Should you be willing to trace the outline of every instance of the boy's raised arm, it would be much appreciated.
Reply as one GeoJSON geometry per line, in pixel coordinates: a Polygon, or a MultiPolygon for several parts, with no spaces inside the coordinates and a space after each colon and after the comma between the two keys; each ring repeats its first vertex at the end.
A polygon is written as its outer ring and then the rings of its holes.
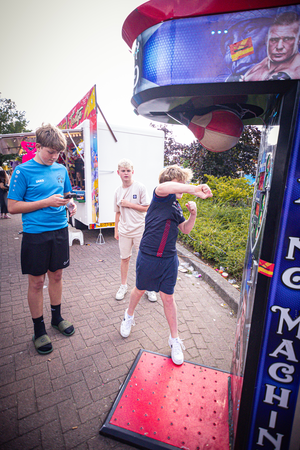
{"type": "Polygon", "coordinates": [[[189,185],[179,182],[169,181],[160,184],[156,187],[155,191],[156,195],[161,197],[165,197],[170,194],[182,194],[184,193],[191,194],[203,199],[213,196],[210,189],[206,184],[196,185],[189,185]]]}
{"type": "Polygon", "coordinates": [[[160,196],[161,197],[165,197],[169,195],[170,194],[189,193],[193,194],[194,193],[194,189],[195,187],[191,185],[186,185],[183,183],[176,182],[172,181],[168,181],[158,185],[155,190],[156,195],[160,196]]]}

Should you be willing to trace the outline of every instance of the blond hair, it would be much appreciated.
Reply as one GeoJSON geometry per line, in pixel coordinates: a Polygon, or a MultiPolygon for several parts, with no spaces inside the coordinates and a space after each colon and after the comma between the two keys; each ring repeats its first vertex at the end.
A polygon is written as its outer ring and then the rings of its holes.
{"type": "Polygon", "coordinates": [[[168,181],[172,181],[175,179],[179,182],[183,182],[185,183],[190,182],[193,176],[193,173],[191,169],[187,168],[182,168],[179,166],[175,164],[175,165],[168,166],[166,167],[160,172],[159,177],[159,183],[163,183],[168,181]]]}
{"type": "Polygon", "coordinates": [[[55,126],[49,124],[45,124],[47,125],[42,124],[42,126],[36,130],[36,143],[40,144],[43,148],[44,147],[50,148],[58,152],[65,151],[67,145],[67,141],[65,136],[61,130],[55,126]]]}
{"type": "Polygon", "coordinates": [[[131,168],[132,171],[133,169],[133,163],[128,159],[125,158],[121,159],[118,163],[118,171],[121,168],[131,168]]]}

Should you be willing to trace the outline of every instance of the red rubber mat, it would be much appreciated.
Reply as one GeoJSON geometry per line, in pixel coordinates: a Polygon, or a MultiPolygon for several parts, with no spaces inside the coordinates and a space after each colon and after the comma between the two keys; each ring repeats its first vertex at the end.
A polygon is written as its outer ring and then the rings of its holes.
{"type": "Polygon", "coordinates": [[[138,355],[112,408],[99,433],[145,449],[178,449],[198,450],[202,449],[217,450],[229,450],[228,380],[229,374],[210,368],[187,362],[180,366],[174,365],[170,357],[165,356],[141,350],[138,355]]]}

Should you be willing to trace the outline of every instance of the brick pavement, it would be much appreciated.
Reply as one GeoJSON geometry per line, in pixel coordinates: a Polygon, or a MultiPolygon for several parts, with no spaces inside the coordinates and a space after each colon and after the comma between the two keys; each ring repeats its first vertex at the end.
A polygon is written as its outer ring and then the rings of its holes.
{"type": "MultiPolygon", "coordinates": [[[[99,436],[99,430],[140,348],[168,355],[170,350],[167,344],[169,334],[160,298],[157,303],[151,303],[143,297],[136,310],[135,318],[136,324],[130,336],[125,340],[119,334],[120,323],[128,302],[129,294],[119,303],[114,297],[120,283],[118,243],[113,239],[113,230],[104,230],[105,245],[96,244],[98,230],[84,230],[85,245],[81,246],[75,241],[70,249],[71,255],[71,266],[64,271],[62,312],[64,317],[74,322],[76,333],[70,338],[64,337],[50,326],[50,310],[48,292],[45,288],[44,316],[47,330],[55,350],[49,355],[42,356],[37,353],[31,340],[33,327],[27,303],[27,277],[22,275],[20,270],[21,216],[13,216],[11,220],[0,220],[1,259],[0,264],[0,324],[1,328],[0,347],[0,450],[31,449],[53,450],[72,449],[84,450],[105,449],[127,450],[133,447],[99,436]]],[[[180,273],[175,292],[178,309],[180,335],[186,347],[185,360],[230,371],[235,325],[235,316],[219,295],[205,281],[180,273]]],[[[133,287],[135,279],[135,257],[130,261],[129,287],[133,287]]]]}

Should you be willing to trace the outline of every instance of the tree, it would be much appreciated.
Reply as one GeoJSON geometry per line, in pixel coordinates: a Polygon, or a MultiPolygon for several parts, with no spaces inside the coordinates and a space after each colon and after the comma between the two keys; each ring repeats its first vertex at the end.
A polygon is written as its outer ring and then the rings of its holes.
{"type": "MultiPolygon", "coordinates": [[[[10,99],[5,99],[0,97],[0,134],[6,134],[19,133],[23,132],[32,131],[26,129],[28,122],[25,117],[25,112],[21,112],[16,109],[16,104],[10,99]]],[[[4,155],[0,153],[0,163],[1,167],[6,161],[9,161],[15,159],[19,156],[15,154],[6,154],[4,155]]]]}
{"type": "Polygon", "coordinates": [[[156,124],[150,123],[150,126],[156,129],[163,131],[165,135],[164,146],[164,166],[175,164],[181,164],[181,157],[184,149],[184,145],[176,142],[170,129],[168,129],[167,125],[161,125],[157,126],[156,124]]]}
{"type": "Polygon", "coordinates": [[[189,167],[193,172],[193,181],[202,180],[204,173],[203,168],[208,152],[200,143],[199,141],[194,141],[189,145],[185,146],[181,156],[181,164],[185,167],[189,167]]]}
{"type": "Polygon", "coordinates": [[[9,99],[0,98],[0,134],[5,134],[25,132],[30,131],[26,129],[28,122],[25,117],[25,111],[21,112],[16,109],[16,103],[9,99]]]}

